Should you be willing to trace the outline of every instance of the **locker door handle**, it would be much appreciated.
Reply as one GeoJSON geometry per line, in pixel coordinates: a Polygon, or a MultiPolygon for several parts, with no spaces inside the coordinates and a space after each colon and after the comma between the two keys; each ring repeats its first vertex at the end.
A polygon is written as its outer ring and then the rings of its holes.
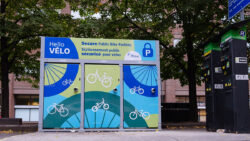
{"type": "Polygon", "coordinates": [[[152,88],[151,91],[152,95],[153,94],[156,92],[155,88],[152,88]]]}
{"type": "Polygon", "coordinates": [[[78,90],[78,88],[74,88],[74,92],[77,92],[78,90]]]}

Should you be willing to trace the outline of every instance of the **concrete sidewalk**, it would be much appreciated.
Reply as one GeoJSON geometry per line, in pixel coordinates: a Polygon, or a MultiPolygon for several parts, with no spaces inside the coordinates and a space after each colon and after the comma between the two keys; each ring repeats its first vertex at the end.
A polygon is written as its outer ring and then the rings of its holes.
{"type": "Polygon", "coordinates": [[[202,129],[197,129],[199,130],[166,130],[155,132],[85,132],[81,133],[59,132],[38,132],[19,135],[17,135],[1,139],[1,141],[108,141],[163,141],[250,141],[250,134],[240,134],[224,133],[208,132],[202,129]]]}

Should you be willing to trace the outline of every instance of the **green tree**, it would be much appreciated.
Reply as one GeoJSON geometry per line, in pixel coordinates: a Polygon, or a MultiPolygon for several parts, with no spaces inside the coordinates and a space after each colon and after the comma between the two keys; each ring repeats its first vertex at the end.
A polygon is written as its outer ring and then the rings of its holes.
{"type": "Polygon", "coordinates": [[[9,117],[9,81],[8,77],[9,73],[14,73],[18,80],[27,80],[35,83],[33,84],[38,84],[39,73],[39,69],[40,43],[40,36],[66,36],[70,35],[73,30],[74,23],[72,21],[70,15],[59,14],[56,9],[61,9],[66,6],[64,0],[31,0],[27,1],[11,0],[1,0],[0,7],[0,65],[0,71],[2,102],[2,111],[1,113],[2,117],[9,117]]]}
{"type": "MultiPolygon", "coordinates": [[[[227,12],[227,1],[201,0],[112,0],[108,1],[92,0],[79,0],[80,12],[83,16],[98,13],[101,15],[101,19],[96,19],[102,27],[93,32],[99,32],[99,35],[108,38],[117,38],[140,39],[148,39],[159,40],[162,52],[161,61],[161,75],[163,79],[171,79],[169,78],[179,79],[182,85],[189,85],[190,120],[197,121],[198,117],[197,113],[196,84],[200,84],[201,81],[200,76],[201,76],[200,67],[203,61],[202,57],[203,51],[203,43],[218,32],[227,24],[226,18],[227,12]],[[175,28],[177,26],[183,29],[182,36],[183,38],[176,47],[173,47],[171,43],[172,36],[171,29],[175,28]]],[[[90,29],[94,29],[92,26],[90,29]]]]}
{"type": "MultiPolygon", "coordinates": [[[[190,117],[193,121],[197,121],[197,106],[196,85],[200,84],[201,76],[201,66],[203,62],[202,56],[204,47],[203,43],[216,34],[224,28],[228,23],[226,19],[227,12],[226,1],[215,1],[211,0],[203,1],[196,0],[192,1],[184,1],[172,0],[172,6],[176,12],[176,19],[175,17],[176,22],[181,24],[183,31],[182,35],[183,37],[182,41],[175,47],[182,51],[182,55],[186,54],[187,62],[183,56],[183,61],[186,65],[186,71],[182,70],[183,73],[178,75],[184,75],[182,80],[186,80],[187,84],[189,84],[189,100],[191,113],[190,111],[190,117]]],[[[170,70],[171,65],[167,66],[170,70]]],[[[181,83],[185,85],[185,81],[181,83]]]]}

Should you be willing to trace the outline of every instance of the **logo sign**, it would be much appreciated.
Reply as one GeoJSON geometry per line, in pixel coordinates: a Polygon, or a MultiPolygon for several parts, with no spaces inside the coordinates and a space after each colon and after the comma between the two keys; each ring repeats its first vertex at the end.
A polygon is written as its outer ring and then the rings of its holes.
{"type": "Polygon", "coordinates": [[[235,63],[246,64],[247,64],[247,57],[236,57],[235,59],[235,63]]]}
{"type": "Polygon", "coordinates": [[[124,60],[139,60],[137,61],[142,60],[140,54],[139,53],[134,51],[131,51],[129,52],[125,55],[124,60]]]}
{"type": "Polygon", "coordinates": [[[223,84],[214,84],[214,88],[217,89],[223,89],[223,84]]]}
{"type": "Polygon", "coordinates": [[[240,34],[240,36],[244,37],[245,35],[245,31],[243,30],[241,30],[239,34],[240,34]]]}
{"type": "Polygon", "coordinates": [[[153,49],[151,48],[151,44],[149,43],[145,43],[144,45],[143,52],[143,56],[146,57],[153,57],[153,49]]]}
{"type": "Polygon", "coordinates": [[[235,75],[235,79],[238,80],[248,80],[248,75],[235,75]]]}
{"type": "Polygon", "coordinates": [[[248,5],[250,4],[250,1],[248,0],[229,0],[228,3],[228,9],[229,7],[228,12],[228,19],[231,19],[232,18],[243,9],[248,5]]]}
{"type": "Polygon", "coordinates": [[[63,58],[74,59],[78,59],[78,56],[77,51],[74,44],[73,43],[69,38],[61,38],[51,37],[47,37],[45,40],[45,58],[63,58]]]}

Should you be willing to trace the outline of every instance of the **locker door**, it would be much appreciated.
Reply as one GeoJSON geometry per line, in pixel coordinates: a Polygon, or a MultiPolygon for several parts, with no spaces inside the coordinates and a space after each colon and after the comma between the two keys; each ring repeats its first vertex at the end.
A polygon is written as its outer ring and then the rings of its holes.
{"type": "Polygon", "coordinates": [[[43,128],[80,128],[80,115],[81,117],[80,109],[81,79],[80,81],[81,73],[81,68],[79,64],[69,64],[49,63],[45,63],[44,70],[44,89],[43,124],[43,128]]]}
{"type": "Polygon", "coordinates": [[[89,64],[85,65],[85,82],[84,105],[85,115],[84,120],[84,128],[119,128],[120,126],[120,69],[119,65],[100,65],[89,64]]]}
{"type": "Polygon", "coordinates": [[[146,65],[125,65],[123,69],[124,77],[124,86],[123,84],[124,90],[124,128],[157,128],[158,126],[158,97],[157,68],[156,66],[146,65]]]}

